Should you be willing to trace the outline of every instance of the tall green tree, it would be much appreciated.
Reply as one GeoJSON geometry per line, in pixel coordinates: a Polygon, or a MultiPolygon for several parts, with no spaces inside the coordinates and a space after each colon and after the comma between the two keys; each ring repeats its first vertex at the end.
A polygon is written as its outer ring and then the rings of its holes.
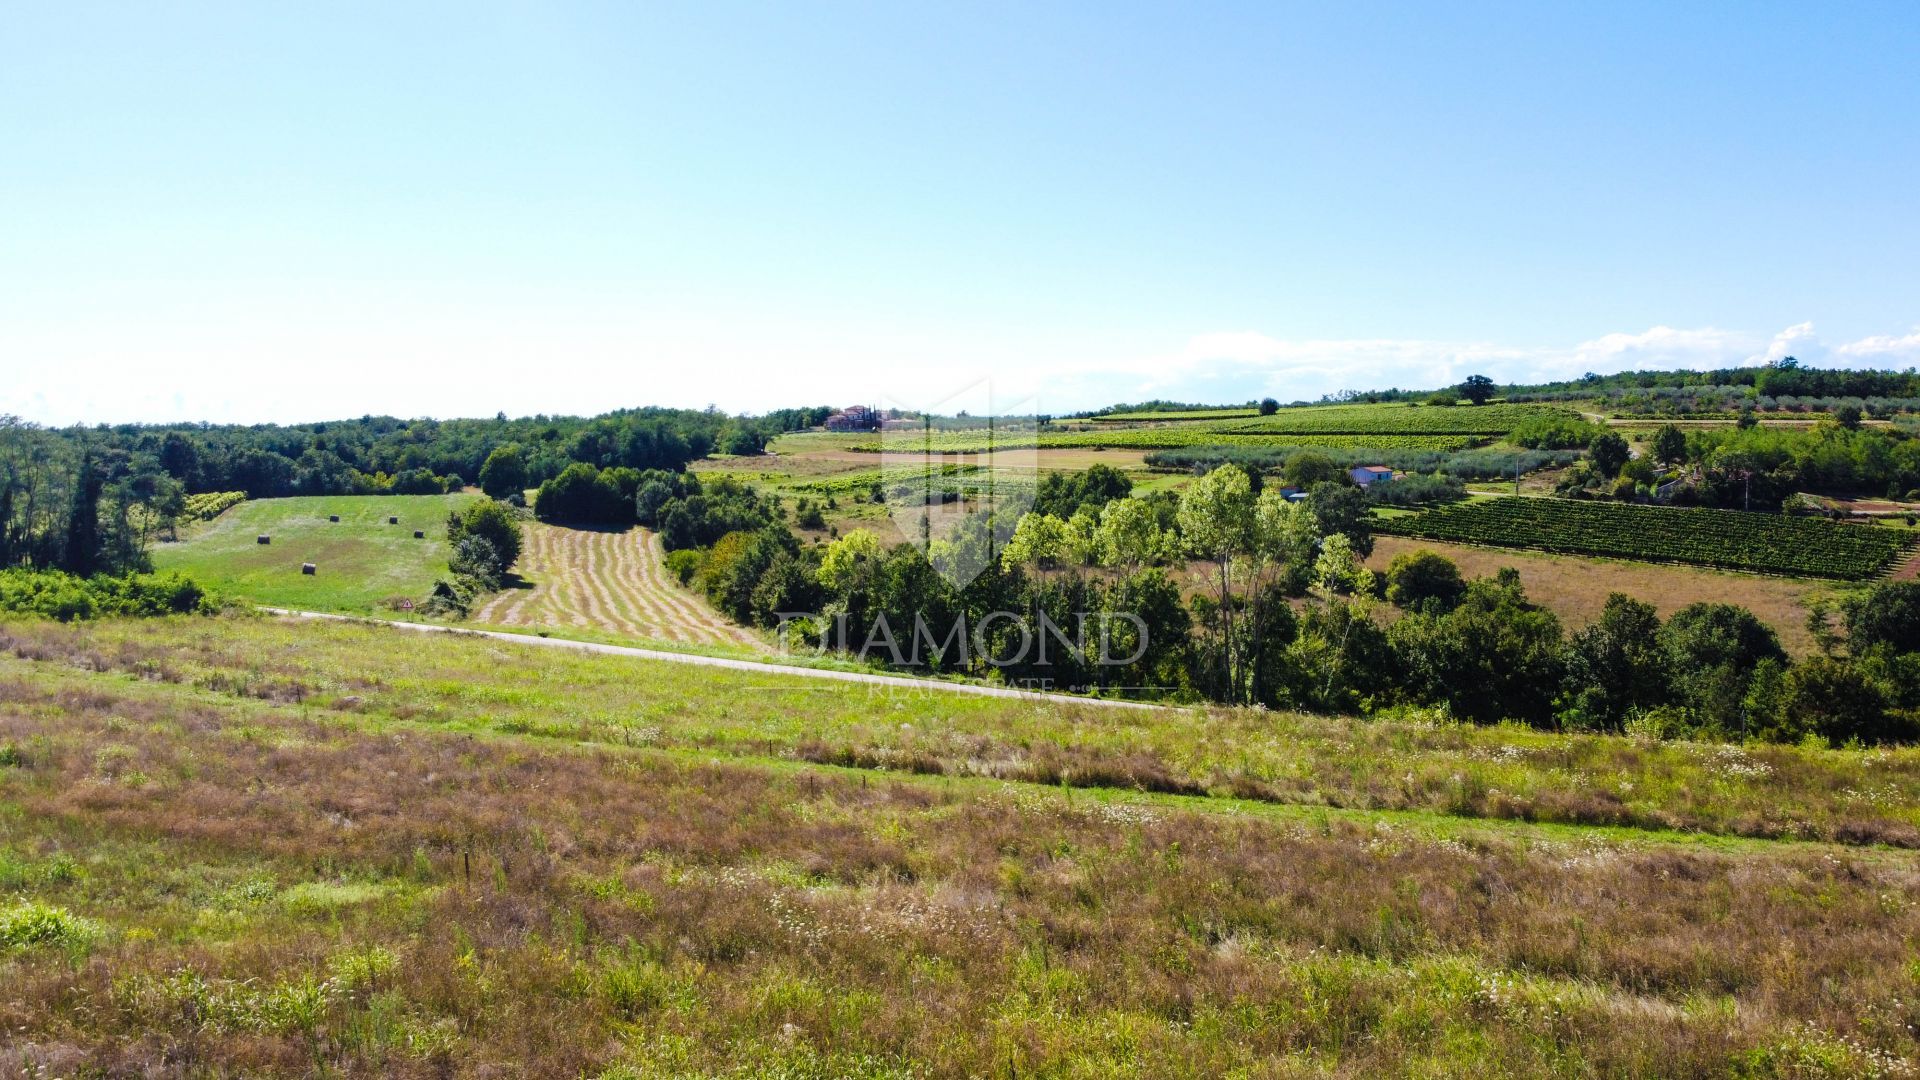
{"type": "Polygon", "coordinates": [[[523,493],[528,485],[528,472],[523,450],[518,443],[508,443],[493,450],[482,464],[478,482],[485,493],[494,499],[505,499],[511,495],[523,493]]]}
{"type": "Polygon", "coordinates": [[[84,450],[81,456],[75,478],[67,522],[61,568],[76,575],[87,576],[99,571],[101,551],[100,500],[105,480],[94,459],[91,450],[84,450]]]}
{"type": "Polygon", "coordinates": [[[1459,387],[1460,395],[1476,406],[1484,404],[1494,396],[1495,386],[1493,381],[1487,376],[1476,374],[1468,376],[1459,387]]]}

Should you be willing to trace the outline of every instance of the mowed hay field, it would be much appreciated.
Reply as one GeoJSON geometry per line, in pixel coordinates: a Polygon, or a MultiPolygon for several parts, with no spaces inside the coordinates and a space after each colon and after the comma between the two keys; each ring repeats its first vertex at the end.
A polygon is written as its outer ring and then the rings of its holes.
{"type": "Polygon", "coordinates": [[[1729,747],[1231,710],[1106,713],[1084,706],[783,685],[776,674],[718,671],[361,625],[227,617],[81,625],[0,621],[0,1075],[748,1077],[1849,1077],[1910,1075],[1920,1054],[1919,873],[1913,846],[1917,752],[1729,747]]]}
{"type": "Polygon", "coordinates": [[[626,531],[571,529],[528,521],[523,527],[523,550],[513,569],[523,583],[493,596],[472,614],[472,621],[509,626],[597,629],[628,636],[675,642],[759,647],[762,643],[748,631],[729,622],[700,597],[667,575],[660,539],[648,530],[637,528],[626,531]]]}
{"type": "Polygon", "coordinates": [[[381,603],[391,598],[425,599],[435,581],[449,572],[446,522],[450,512],[479,496],[457,494],[416,496],[325,496],[251,500],[240,504],[211,521],[183,529],[181,541],[155,545],[152,555],[157,569],[180,571],[226,595],[263,604],[300,609],[367,614],[385,611],[381,603]],[[315,575],[302,575],[302,563],[316,563],[315,575]],[[270,535],[271,544],[257,544],[260,534],[270,535]],[[425,531],[425,539],[414,539],[415,530],[425,531]],[[388,524],[389,516],[398,516],[399,524],[388,524]]]}

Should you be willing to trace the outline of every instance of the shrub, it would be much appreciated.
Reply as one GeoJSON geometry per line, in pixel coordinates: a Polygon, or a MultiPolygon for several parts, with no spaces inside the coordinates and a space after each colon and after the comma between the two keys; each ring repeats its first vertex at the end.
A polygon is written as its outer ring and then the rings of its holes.
{"type": "Polygon", "coordinates": [[[665,560],[668,571],[683,585],[690,585],[694,578],[699,573],[706,554],[698,549],[683,549],[668,553],[665,560]]]}
{"type": "Polygon", "coordinates": [[[73,914],[65,909],[42,903],[22,900],[0,910],[0,951],[10,952],[41,948],[53,948],[74,951],[82,950],[98,937],[99,929],[92,921],[73,914]]]}
{"type": "Polygon", "coordinates": [[[66,622],[104,616],[152,616],[172,614],[211,614],[219,605],[199,584],[177,573],[81,577],[60,571],[15,569],[0,572],[0,610],[40,615],[66,622]]]}
{"type": "Polygon", "coordinates": [[[1422,549],[1394,557],[1386,572],[1387,598],[1396,605],[1405,608],[1415,608],[1431,600],[1448,609],[1456,605],[1464,594],[1466,586],[1455,563],[1431,550],[1422,549]]]}
{"type": "Polygon", "coordinates": [[[470,536],[482,538],[491,546],[499,560],[493,574],[502,574],[518,559],[522,546],[522,530],[517,515],[506,505],[493,500],[477,501],[464,509],[451,514],[448,523],[448,539],[456,545],[464,538],[470,536]]]}

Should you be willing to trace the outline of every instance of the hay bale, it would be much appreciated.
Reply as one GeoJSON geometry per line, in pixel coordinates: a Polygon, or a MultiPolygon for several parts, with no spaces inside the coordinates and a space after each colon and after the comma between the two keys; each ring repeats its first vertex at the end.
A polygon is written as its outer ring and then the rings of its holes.
{"type": "Polygon", "coordinates": [[[390,525],[395,525],[399,524],[399,520],[397,516],[390,516],[388,520],[390,525]]]}
{"type": "Polygon", "coordinates": [[[265,534],[257,535],[256,543],[260,545],[268,545],[271,541],[270,535],[265,534]]]}
{"type": "Polygon", "coordinates": [[[302,574],[311,576],[316,574],[316,564],[312,563],[303,563],[301,570],[302,574]]]}
{"type": "Polygon", "coordinates": [[[415,530],[412,536],[416,539],[424,539],[425,535],[424,531],[419,530],[415,530]]]}
{"type": "Polygon", "coordinates": [[[329,515],[329,521],[333,523],[338,523],[340,519],[339,515],[329,515]]]}

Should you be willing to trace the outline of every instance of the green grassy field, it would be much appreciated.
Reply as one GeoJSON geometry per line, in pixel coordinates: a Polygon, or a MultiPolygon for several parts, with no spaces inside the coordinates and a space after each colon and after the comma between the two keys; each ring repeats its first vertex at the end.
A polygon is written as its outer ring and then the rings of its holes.
{"type": "Polygon", "coordinates": [[[1872,841],[1912,845],[1920,753],[1749,749],[1222,710],[1127,713],[828,686],[350,625],[232,617],[71,626],[0,621],[0,1073],[250,1075],[687,1077],[1899,1076],[1920,1056],[1916,855],[1872,841]]]}
{"type": "Polygon", "coordinates": [[[451,510],[477,496],[336,496],[271,499],[244,502],[210,522],[183,529],[181,541],[156,545],[153,554],[156,569],[181,571],[225,595],[264,604],[314,610],[373,614],[391,597],[424,598],[434,581],[447,572],[446,518],[451,510]],[[301,564],[316,563],[316,575],[302,575],[301,564]],[[255,542],[261,533],[272,536],[269,546],[255,542]],[[415,530],[426,531],[424,540],[412,537],[415,530]],[[387,524],[389,516],[398,516],[399,524],[387,524]],[[339,515],[340,523],[328,522],[329,515],[339,515]]]}

